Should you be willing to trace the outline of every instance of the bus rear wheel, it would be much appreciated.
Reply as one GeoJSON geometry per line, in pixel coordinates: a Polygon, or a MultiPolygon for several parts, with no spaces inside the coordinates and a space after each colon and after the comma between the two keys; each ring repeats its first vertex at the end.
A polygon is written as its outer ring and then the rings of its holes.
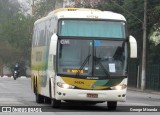
{"type": "Polygon", "coordinates": [[[35,92],[35,96],[37,104],[38,103],[44,103],[44,96],[43,96],[39,94],[38,93],[37,89],[34,85],[35,92]]]}
{"type": "Polygon", "coordinates": [[[44,96],[41,95],[36,93],[35,98],[36,96],[36,102],[39,103],[44,103],[44,96]]]}
{"type": "Polygon", "coordinates": [[[115,101],[108,101],[107,104],[108,110],[116,110],[117,106],[117,102],[115,101]]]}
{"type": "Polygon", "coordinates": [[[61,104],[61,101],[60,100],[52,99],[51,100],[51,106],[54,108],[59,108],[61,104]]]}

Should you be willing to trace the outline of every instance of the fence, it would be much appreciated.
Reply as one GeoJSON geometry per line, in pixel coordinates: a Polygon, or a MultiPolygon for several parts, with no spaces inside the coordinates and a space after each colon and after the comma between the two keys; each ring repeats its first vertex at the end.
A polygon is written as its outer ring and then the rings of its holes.
{"type": "Polygon", "coordinates": [[[131,88],[132,87],[136,88],[137,86],[138,70],[138,68],[137,64],[132,64],[134,63],[130,64],[129,63],[128,70],[128,84],[131,88]]]}
{"type": "Polygon", "coordinates": [[[160,65],[148,65],[148,67],[146,69],[146,87],[147,89],[158,90],[160,91],[160,65]]]}
{"type": "MultiPolygon", "coordinates": [[[[146,89],[151,90],[155,90],[160,91],[160,64],[149,64],[151,65],[147,65],[146,70],[146,89]]],[[[128,86],[131,87],[138,88],[136,87],[140,88],[140,85],[141,81],[139,75],[140,77],[138,70],[139,72],[139,68],[137,63],[130,63],[128,67],[128,86]]]]}

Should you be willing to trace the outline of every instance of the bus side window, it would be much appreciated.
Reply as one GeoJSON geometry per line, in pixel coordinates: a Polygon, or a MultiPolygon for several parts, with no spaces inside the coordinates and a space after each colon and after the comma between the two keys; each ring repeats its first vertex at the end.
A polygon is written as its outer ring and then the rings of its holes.
{"type": "Polygon", "coordinates": [[[54,55],[50,54],[49,57],[49,61],[52,62],[52,56],[54,55]]]}
{"type": "Polygon", "coordinates": [[[36,52],[36,60],[37,62],[42,61],[42,52],[36,52]]]}

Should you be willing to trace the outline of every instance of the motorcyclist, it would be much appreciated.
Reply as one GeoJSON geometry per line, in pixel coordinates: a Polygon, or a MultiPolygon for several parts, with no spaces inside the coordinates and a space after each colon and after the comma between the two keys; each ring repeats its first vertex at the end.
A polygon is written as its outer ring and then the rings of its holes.
{"type": "Polygon", "coordinates": [[[19,76],[19,64],[17,62],[14,67],[14,69],[13,74],[15,70],[16,72],[17,70],[17,76],[19,76]]]}

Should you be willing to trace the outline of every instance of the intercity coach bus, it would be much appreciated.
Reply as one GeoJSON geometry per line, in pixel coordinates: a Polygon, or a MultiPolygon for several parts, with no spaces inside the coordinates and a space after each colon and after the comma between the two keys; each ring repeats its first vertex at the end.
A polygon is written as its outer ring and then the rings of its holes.
{"type": "Polygon", "coordinates": [[[101,11],[96,9],[74,8],[61,8],[50,13],[45,17],[38,20],[34,23],[34,31],[32,43],[31,64],[31,74],[32,88],[36,98],[36,103],[50,102],[52,106],[56,108],[61,106],[60,105],[65,102],[82,102],[92,104],[103,102],[107,102],[106,106],[109,109],[115,110],[117,106],[117,102],[123,102],[126,100],[127,82],[128,77],[127,74],[127,63],[128,58],[137,58],[137,44],[135,38],[129,35],[128,36],[126,19],[120,14],[109,11],[101,11]]]}

